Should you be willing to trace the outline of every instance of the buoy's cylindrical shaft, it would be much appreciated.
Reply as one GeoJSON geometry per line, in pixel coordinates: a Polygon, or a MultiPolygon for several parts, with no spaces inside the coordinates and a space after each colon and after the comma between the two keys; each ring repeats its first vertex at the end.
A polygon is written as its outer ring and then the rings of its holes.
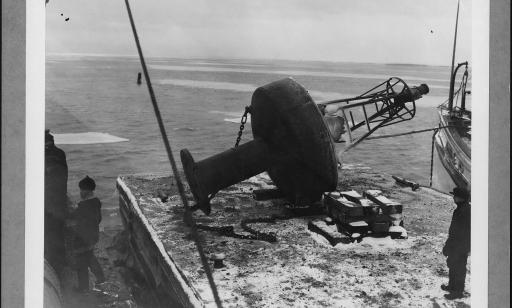
{"type": "Polygon", "coordinates": [[[220,190],[267,170],[270,161],[268,145],[262,140],[258,138],[249,142],[197,162],[194,161],[189,151],[185,149],[181,151],[181,158],[185,174],[191,190],[197,202],[202,203],[209,201],[209,196],[216,193],[220,190]]]}

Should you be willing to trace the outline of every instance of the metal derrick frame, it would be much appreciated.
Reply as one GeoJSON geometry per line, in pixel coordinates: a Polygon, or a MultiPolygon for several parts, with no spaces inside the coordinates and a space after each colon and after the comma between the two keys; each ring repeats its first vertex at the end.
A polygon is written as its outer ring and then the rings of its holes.
{"type": "Polygon", "coordinates": [[[324,107],[333,104],[346,104],[339,107],[346,122],[347,130],[351,144],[349,148],[354,146],[366,138],[379,128],[395,124],[412,119],[416,112],[415,100],[404,102],[394,102],[400,93],[410,92],[409,86],[401,79],[397,77],[392,77],[360,95],[355,97],[335,100],[319,103],[319,105],[324,107]],[[363,120],[356,123],[352,111],[349,109],[362,108],[363,120]],[[366,125],[368,131],[360,137],[353,137],[352,132],[366,125]],[[395,89],[397,85],[402,85],[403,89],[398,93],[395,89]],[[374,109],[370,115],[367,106],[372,105],[374,109]],[[407,106],[408,102],[412,105],[407,106]]]}

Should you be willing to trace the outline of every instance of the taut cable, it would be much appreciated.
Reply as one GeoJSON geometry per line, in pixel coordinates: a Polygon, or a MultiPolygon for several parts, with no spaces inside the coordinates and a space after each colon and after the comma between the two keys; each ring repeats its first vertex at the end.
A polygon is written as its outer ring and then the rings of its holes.
{"type": "Polygon", "coordinates": [[[136,29],[129,4],[128,0],[125,0],[126,5],[138,52],[149,93],[164,144],[176,181],[180,196],[185,209],[185,219],[190,225],[192,233],[199,255],[210,285],[216,303],[218,307],[222,307],[221,303],[211,270],[208,264],[203,248],[200,243],[196,224],[191,213],[187,198],[186,197],[184,187],[177,169],[176,165],[161,116],[144,59],[136,29]]]}
{"type": "Polygon", "coordinates": [[[445,126],[433,128],[425,129],[421,130],[413,131],[402,133],[395,134],[385,135],[370,137],[366,138],[366,140],[371,140],[387,138],[394,137],[409,135],[419,133],[427,132],[432,131],[436,131],[440,129],[455,128],[459,127],[460,126],[455,126],[451,125],[453,126],[445,126]]]}

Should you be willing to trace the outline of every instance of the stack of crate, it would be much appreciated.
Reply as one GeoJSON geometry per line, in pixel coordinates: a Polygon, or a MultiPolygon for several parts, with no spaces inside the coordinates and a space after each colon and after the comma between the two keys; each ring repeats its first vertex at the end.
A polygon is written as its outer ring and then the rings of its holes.
{"type": "Polygon", "coordinates": [[[400,203],[391,200],[384,196],[380,190],[367,190],[362,195],[352,189],[352,191],[336,192],[327,193],[324,197],[324,204],[327,214],[335,220],[340,232],[346,232],[350,234],[358,233],[362,235],[369,233],[376,234],[389,234],[395,237],[401,237],[405,229],[403,229],[402,211],[403,207],[400,203]]]}
{"type": "Polygon", "coordinates": [[[362,196],[355,191],[348,191],[346,192],[332,192],[327,194],[324,199],[324,205],[329,216],[333,218],[337,225],[340,232],[343,231],[348,231],[348,233],[353,233],[366,234],[369,230],[369,225],[366,218],[368,215],[367,210],[376,205],[368,199],[361,203],[362,196]]]}

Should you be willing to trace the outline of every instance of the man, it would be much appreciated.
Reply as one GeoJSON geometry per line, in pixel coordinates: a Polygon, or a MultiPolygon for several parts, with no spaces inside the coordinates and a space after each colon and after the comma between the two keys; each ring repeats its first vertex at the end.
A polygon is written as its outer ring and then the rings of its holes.
{"type": "Polygon", "coordinates": [[[100,264],[94,254],[94,248],[99,239],[99,225],[101,221],[101,201],[93,194],[96,187],[95,181],[91,178],[87,176],[79,182],[81,200],[78,204],[77,208],[70,213],[70,217],[75,223],[75,239],[74,244],[78,285],[77,291],[81,292],[85,292],[89,290],[89,275],[88,270],[90,268],[96,278],[96,285],[102,284],[106,280],[100,264]]]}
{"type": "Polygon", "coordinates": [[[54,143],[54,137],[50,134],[49,130],[45,130],[45,217],[44,226],[45,230],[44,239],[44,254],[46,259],[59,275],[61,272],[65,263],[64,232],[65,220],[67,212],[67,189],[68,169],[65,152],[56,147],[54,143]]]}
{"type": "Polygon", "coordinates": [[[447,285],[443,284],[440,288],[451,293],[444,295],[448,299],[455,299],[463,297],[466,273],[467,258],[470,251],[471,213],[470,202],[470,192],[464,188],[456,187],[451,193],[457,206],[453,213],[451,224],[449,230],[448,238],[443,248],[443,255],[447,257],[447,265],[449,269],[449,282],[447,285]]]}

